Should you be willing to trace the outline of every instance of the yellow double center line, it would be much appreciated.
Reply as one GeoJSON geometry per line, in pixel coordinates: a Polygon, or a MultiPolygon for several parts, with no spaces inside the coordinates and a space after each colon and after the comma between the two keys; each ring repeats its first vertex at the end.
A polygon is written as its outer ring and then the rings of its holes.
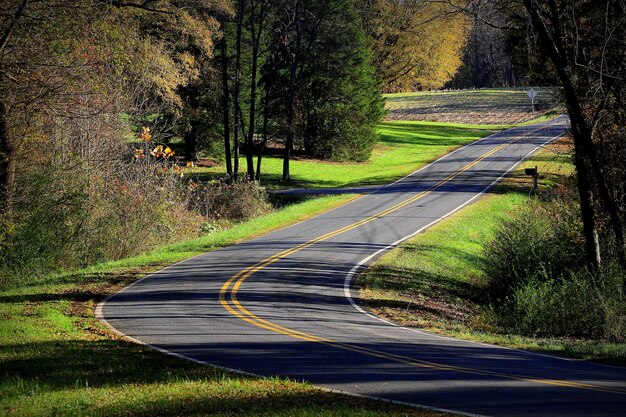
{"type": "Polygon", "coordinates": [[[419,368],[443,371],[449,371],[511,379],[557,386],[623,394],[626,394],[626,390],[618,387],[609,387],[571,381],[528,377],[478,369],[440,364],[345,343],[317,336],[275,324],[256,315],[245,308],[237,299],[237,294],[243,282],[258,271],[276,262],[313,245],[349,231],[392,213],[422,198],[469,169],[513,143],[542,128],[538,128],[518,138],[497,146],[425,190],[397,204],[359,221],[278,253],[255,264],[239,272],[228,279],[223,285],[219,294],[220,303],[228,312],[244,321],[261,328],[302,340],[321,344],[348,351],[360,353],[370,356],[388,360],[419,368]]]}

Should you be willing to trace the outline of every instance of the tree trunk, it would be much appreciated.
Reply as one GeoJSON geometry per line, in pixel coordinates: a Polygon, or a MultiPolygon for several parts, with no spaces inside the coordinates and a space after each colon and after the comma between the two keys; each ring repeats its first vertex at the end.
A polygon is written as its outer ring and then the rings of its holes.
{"type": "MultiPolygon", "coordinates": [[[[610,192],[606,178],[600,166],[598,154],[592,139],[591,131],[587,124],[570,75],[566,69],[565,54],[562,49],[560,39],[553,39],[545,25],[533,0],[522,0],[531,20],[532,25],[537,32],[541,41],[546,48],[549,57],[557,73],[565,94],[566,104],[572,125],[572,134],[575,145],[576,158],[581,158],[586,174],[586,178],[582,185],[590,190],[580,189],[581,185],[579,177],[579,192],[581,196],[581,209],[584,223],[590,219],[583,206],[588,198],[583,196],[591,193],[590,175],[592,174],[598,186],[600,197],[609,214],[611,226],[615,236],[618,258],[621,267],[626,269],[626,252],[622,222],[618,207],[610,192]]],[[[598,247],[593,241],[593,235],[590,230],[596,230],[595,225],[586,225],[585,236],[586,241],[587,259],[599,260],[600,256],[593,247],[598,247]]],[[[560,31],[559,26],[554,29],[560,31]]]]}
{"type": "Polygon", "coordinates": [[[15,151],[8,136],[8,131],[6,117],[6,111],[4,103],[0,100],[0,212],[4,214],[9,218],[11,217],[14,197],[16,159],[15,151]]]}
{"type": "Polygon", "coordinates": [[[263,10],[260,10],[259,16],[258,30],[255,29],[255,21],[254,8],[253,6],[250,22],[250,29],[252,40],[251,82],[250,87],[249,121],[249,126],[246,150],[247,170],[247,175],[250,180],[255,180],[255,175],[253,157],[253,144],[255,129],[255,124],[257,93],[257,69],[260,43],[260,39],[262,31],[263,19],[263,10]]]}
{"type": "Polygon", "coordinates": [[[294,108],[296,72],[296,65],[295,60],[290,65],[290,84],[287,103],[287,122],[288,128],[284,151],[283,168],[283,173],[282,177],[283,181],[288,182],[290,181],[290,157],[293,146],[294,132],[293,119],[294,121],[294,108]]]}
{"type": "Polygon", "coordinates": [[[0,36],[0,56],[3,54],[8,42],[12,35],[13,31],[17,25],[19,21],[23,15],[29,0],[22,0],[17,9],[15,13],[12,17],[11,21],[4,31],[0,36]]]}
{"type": "Polygon", "coordinates": [[[224,144],[227,174],[230,180],[233,178],[233,173],[231,153],[230,132],[230,111],[228,81],[228,66],[227,45],[226,34],[224,33],[220,43],[221,53],[222,86],[222,96],[223,118],[224,144]]]}
{"type": "Polygon", "coordinates": [[[257,162],[256,174],[255,178],[258,183],[260,183],[261,166],[263,155],[264,150],[268,140],[268,130],[269,108],[269,98],[271,91],[271,86],[267,86],[264,99],[263,120],[262,134],[263,138],[262,142],[259,148],[257,162]]]}
{"type": "Polygon", "coordinates": [[[238,0],[238,4],[236,24],[236,44],[234,92],[233,96],[234,112],[233,139],[234,137],[234,170],[233,175],[235,180],[237,180],[239,169],[239,135],[241,127],[240,100],[240,95],[241,59],[241,37],[243,21],[244,5],[244,0],[238,0]]]}
{"type": "Polygon", "coordinates": [[[285,146],[283,164],[283,174],[282,179],[286,182],[290,182],[290,158],[293,147],[294,133],[294,123],[296,84],[296,74],[299,61],[301,42],[300,9],[300,2],[296,2],[294,19],[296,31],[296,40],[293,53],[290,64],[290,81],[287,102],[287,124],[288,128],[285,146]]]}
{"type": "Polygon", "coordinates": [[[600,267],[602,260],[601,261],[600,245],[595,218],[595,211],[593,205],[593,195],[589,178],[589,167],[583,155],[583,151],[579,149],[580,145],[579,141],[574,140],[575,150],[575,161],[578,189],[580,201],[582,221],[583,221],[583,232],[585,239],[585,246],[586,262],[596,270],[600,267]]]}
{"type": "Polygon", "coordinates": [[[185,159],[190,162],[194,162],[197,161],[197,137],[196,139],[197,129],[195,123],[192,124],[190,131],[186,132],[184,136],[185,154],[185,159]]]}

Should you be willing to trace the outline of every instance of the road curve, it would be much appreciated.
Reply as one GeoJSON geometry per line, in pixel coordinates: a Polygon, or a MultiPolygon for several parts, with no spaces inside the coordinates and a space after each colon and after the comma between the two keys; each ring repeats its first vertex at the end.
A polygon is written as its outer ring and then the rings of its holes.
{"type": "Polygon", "coordinates": [[[102,302],[97,309],[98,317],[121,334],[165,352],[199,362],[266,376],[279,375],[350,393],[467,414],[521,416],[626,416],[626,373],[624,369],[452,339],[387,323],[359,308],[350,295],[350,281],[361,266],[369,263],[385,250],[476,199],[522,159],[567,129],[565,116],[552,121],[511,129],[469,144],[397,182],[381,188],[326,213],[244,243],[210,252],[174,265],[141,280],[102,302]]]}

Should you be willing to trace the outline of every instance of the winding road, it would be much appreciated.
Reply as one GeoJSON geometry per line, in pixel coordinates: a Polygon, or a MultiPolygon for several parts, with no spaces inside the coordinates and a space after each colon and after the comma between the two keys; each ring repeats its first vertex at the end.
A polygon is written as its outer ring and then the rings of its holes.
{"type": "Polygon", "coordinates": [[[626,369],[619,368],[442,337],[419,330],[401,327],[377,318],[359,307],[350,288],[354,275],[383,252],[476,199],[522,159],[567,130],[567,119],[562,116],[552,121],[511,129],[469,144],[397,182],[378,189],[326,213],[244,243],[210,252],[171,266],[141,280],[102,302],[96,310],[99,318],[121,334],[162,351],[195,361],[264,376],[281,375],[335,390],[470,415],[626,416],[626,369]]]}

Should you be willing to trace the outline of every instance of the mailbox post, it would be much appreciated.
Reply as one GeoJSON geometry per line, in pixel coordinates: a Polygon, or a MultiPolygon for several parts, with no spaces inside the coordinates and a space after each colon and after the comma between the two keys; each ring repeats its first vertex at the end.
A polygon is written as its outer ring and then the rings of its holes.
{"type": "Polygon", "coordinates": [[[536,165],[534,168],[525,168],[525,174],[533,177],[533,184],[532,195],[536,195],[538,186],[538,170],[536,165]]]}

